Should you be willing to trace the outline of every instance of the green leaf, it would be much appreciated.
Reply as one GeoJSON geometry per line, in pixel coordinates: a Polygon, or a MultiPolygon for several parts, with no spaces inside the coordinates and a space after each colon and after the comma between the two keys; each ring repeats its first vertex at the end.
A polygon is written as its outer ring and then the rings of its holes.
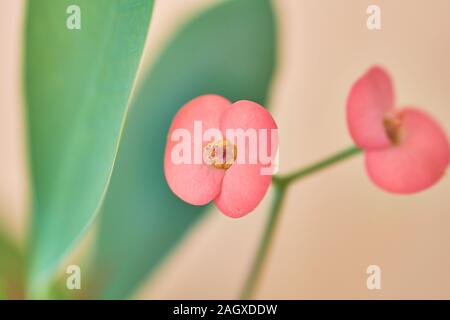
{"type": "Polygon", "coordinates": [[[0,300],[7,299],[20,299],[24,297],[24,285],[23,281],[24,277],[24,261],[22,253],[2,230],[0,230],[0,300]]]}
{"type": "Polygon", "coordinates": [[[168,187],[163,172],[163,157],[167,133],[171,120],[180,107],[194,97],[209,93],[221,94],[232,101],[248,99],[264,104],[274,68],[275,54],[275,25],[270,0],[235,0],[225,2],[203,13],[185,26],[174,38],[151,69],[143,84],[131,109],[118,156],[116,166],[104,204],[101,217],[97,253],[94,265],[93,278],[87,285],[100,290],[95,294],[103,298],[126,298],[137,286],[161,261],[205,211],[203,207],[190,206],[174,196],[168,187]]]}
{"type": "Polygon", "coordinates": [[[25,42],[25,84],[28,127],[33,185],[33,219],[31,243],[30,292],[36,294],[47,289],[56,268],[83,233],[99,209],[109,181],[131,93],[146,37],[153,4],[152,0],[28,0],[25,42]],[[66,20],[72,15],[67,12],[69,5],[77,5],[81,12],[81,30],[68,30],[66,20]]]}

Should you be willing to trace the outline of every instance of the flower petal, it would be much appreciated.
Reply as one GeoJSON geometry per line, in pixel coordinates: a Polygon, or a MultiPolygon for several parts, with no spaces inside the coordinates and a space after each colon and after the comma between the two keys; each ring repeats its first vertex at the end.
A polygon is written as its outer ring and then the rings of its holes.
{"type": "Polygon", "coordinates": [[[435,184],[444,174],[450,160],[450,145],[444,132],[435,121],[426,114],[415,109],[408,108],[401,111],[400,114],[402,121],[402,140],[399,145],[383,150],[374,150],[366,152],[366,167],[369,175],[373,182],[381,188],[387,191],[397,193],[407,194],[421,191],[435,184]]]}
{"type": "MultiPolygon", "coordinates": [[[[228,140],[237,146],[237,161],[241,160],[245,160],[245,163],[250,163],[272,164],[275,157],[278,146],[278,136],[277,125],[269,112],[264,108],[255,102],[244,100],[233,103],[224,113],[221,120],[221,130],[226,136],[228,140]],[[239,146],[239,140],[236,135],[230,137],[230,128],[235,134],[240,132],[236,131],[242,128],[242,133],[246,135],[245,146],[239,146]],[[251,148],[251,137],[249,129],[253,131],[257,138],[254,148],[251,148]],[[256,160],[252,163],[249,158],[256,160]],[[255,149],[258,152],[251,152],[255,149]]],[[[240,161],[241,165],[244,161],[240,161]]]]}
{"type": "Polygon", "coordinates": [[[347,102],[347,124],[351,135],[356,144],[363,149],[378,149],[390,146],[390,141],[387,135],[383,124],[384,116],[392,110],[394,106],[394,92],[392,83],[390,77],[385,70],[379,67],[373,67],[362,77],[355,83],[350,92],[347,102]]]}
{"type": "MultiPolygon", "coordinates": [[[[221,184],[225,171],[203,163],[202,153],[198,154],[201,156],[201,163],[195,162],[194,159],[195,148],[194,143],[194,121],[201,121],[203,132],[209,128],[219,129],[221,116],[231,103],[223,97],[215,95],[206,95],[195,98],[182,107],[175,116],[169,131],[165,154],[164,165],[165,175],[169,186],[174,193],[183,200],[194,205],[203,205],[208,203],[214,199],[220,192],[221,184]],[[184,129],[190,134],[191,162],[179,164],[173,161],[172,152],[176,146],[181,142],[172,140],[173,134],[176,129],[184,129]]],[[[208,143],[203,142],[202,146],[208,143]]]]}
{"type": "Polygon", "coordinates": [[[223,114],[221,122],[221,130],[227,135],[227,139],[237,146],[237,160],[226,172],[222,184],[222,189],[219,195],[215,200],[217,207],[226,215],[233,218],[239,218],[249,213],[255,209],[264,196],[271,182],[272,167],[275,165],[274,160],[278,146],[278,138],[277,125],[268,111],[258,104],[254,102],[242,100],[232,104],[223,114]],[[245,133],[251,133],[251,128],[256,135],[256,156],[254,153],[255,149],[250,148],[251,142],[251,134],[245,140],[245,147],[241,144],[236,136],[233,138],[228,135],[230,129],[241,129],[245,133]],[[242,161],[239,161],[243,154],[242,161]],[[253,158],[253,162],[249,160],[253,158]]]}
{"type": "Polygon", "coordinates": [[[232,218],[239,218],[245,216],[256,208],[263,198],[267,191],[272,179],[272,175],[261,175],[261,165],[233,164],[227,171],[222,182],[222,189],[219,195],[214,201],[219,210],[226,215],[232,218]]]}

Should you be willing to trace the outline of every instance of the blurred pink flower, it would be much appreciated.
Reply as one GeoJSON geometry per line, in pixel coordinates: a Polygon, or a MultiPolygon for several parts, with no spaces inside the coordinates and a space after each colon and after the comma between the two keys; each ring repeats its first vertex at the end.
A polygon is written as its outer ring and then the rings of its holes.
{"type": "Polygon", "coordinates": [[[440,127],[437,122],[425,113],[412,107],[407,107],[400,109],[395,109],[393,84],[390,77],[386,71],[379,67],[373,67],[354,84],[349,95],[347,103],[347,122],[350,133],[356,144],[365,151],[365,163],[367,171],[372,181],[381,188],[389,192],[407,194],[421,191],[435,184],[444,174],[450,160],[450,146],[444,131],[440,127]]]}
{"type": "MultiPolygon", "coordinates": [[[[226,215],[233,218],[241,217],[249,213],[256,208],[264,196],[271,182],[271,174],[262,174],[262,170],[266,167],[267,163],[262,161],[260,152],[255,156],[254,161],[248,161],[251,157],[250,142],[240,144],[235,139],[229,138],[228,131],[239,130],[245,133],[249,129],[256,133],[263,129],[270,131],[277,128],[276,124],[268,111],[256,103],[249,101],[240,101],[233,103],[220,96],[214,95],[205,95],[193,99],[180,109],[173,120],[169,131],[165,154],[164,164],[165,176],[169,186],[176,195],[186,202],[195,205],[204,205],[213,200],[218,208],[226,215]],[[196,137],[199,122],[203,131],[214,130],[221,136],[212,138],[196,137]],[[180,153],[180,142],[187,143],[190,150],[183,149],[180,153]],[[245,161],[238,161],[240,156],[249,155],[248,159],[240,159],[245,161]],[[186,161],[173,160],[180,156],[186,161]],[[195,161],[196,156],[201,158],[199,163],[195,161]]],[[[260,135],[256,145],[265,151],[272,160],[278,144],[278,136],[274,137],[270,134],[260,135]]]]}

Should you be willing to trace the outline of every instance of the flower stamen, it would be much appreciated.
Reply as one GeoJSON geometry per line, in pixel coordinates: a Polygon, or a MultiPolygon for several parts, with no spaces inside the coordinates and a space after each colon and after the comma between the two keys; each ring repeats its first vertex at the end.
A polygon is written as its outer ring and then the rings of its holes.
{"type": "Polygon", "coordinates": [[[235,145],[226,140],[220,140],[209,143],[205,146],[203,152],[203,158],[206,164],[211,165],[215,168],[220,169],[228,169],[233,164],[237,157],[237,149],[235,145]]]}
{"type": "Polygon", "coordinates": [[[402,125],[402,120],[400,116],[398,115],[388,115],[383,119],[383,123],[385,130],[385,131],[390,141],[393,145],[397,145],[400,143],[401,139],[402,129],[401,131],[402,125]]]}

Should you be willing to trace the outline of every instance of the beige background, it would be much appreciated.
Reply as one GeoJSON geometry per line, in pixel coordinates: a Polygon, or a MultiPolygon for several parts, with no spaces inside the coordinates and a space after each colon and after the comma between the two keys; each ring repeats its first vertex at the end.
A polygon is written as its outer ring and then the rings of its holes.
{"type": "MultiPolygon", "coordinates": [[[[347,0],[274,0],[280,26],[279,65],[270,101],[283,136],[281,150],[281,171],[287,172],[352,144],[345,125],[344,108],[347,92],[353,81],[375,62],[390,70],[395,80],[399,105],[411,104],[419,106],[436,117],[449,134],[450,130],[450,0],[407,0],[385,1],[347,0]],[[366,9],[369,4],[378,4],[382,10],[382,31],[369,31],[366,27],[366,9]]],[[[361,156],[291,186],[257,298],[354,298],[358,299],[375,298],[450,298],[450,180],[448,175],[436,186],[418,195],[403,197],[387,194],[373,186],[365,174],[361,156]],[[366,267],[373,263],[382,268],[382,291],[369,291],[366,287],[366,267]]],[[[187,236],[185,241],[158,270],[156,276],[142,285],[135,298],[236,298],[254,253],[270,201],[269,195],[254,213],[240,220],[230,220],[214,210],[187,236]]],[[[18,238],[23,237],[26,184],[21,130],[18,51],[20,39],[21,0],[0,0],[0,134],[0,210],[3,222],[18,238]]],[[[148,66],[172,31],[197,11],[216,2],[212,0],[157,0],[143,66],[148,66]]]]}
{"type": "Polygon", "coordinates": [[[27,204],[26,197],[27,188],[25,150],[23,139],[24,138],[22,118],[20,75],[20,71],[23,11],[23,0],[0,0],[0,228],[6,228],[11,235],[22,241],[25,235],[25,213],[27,204]]]}

